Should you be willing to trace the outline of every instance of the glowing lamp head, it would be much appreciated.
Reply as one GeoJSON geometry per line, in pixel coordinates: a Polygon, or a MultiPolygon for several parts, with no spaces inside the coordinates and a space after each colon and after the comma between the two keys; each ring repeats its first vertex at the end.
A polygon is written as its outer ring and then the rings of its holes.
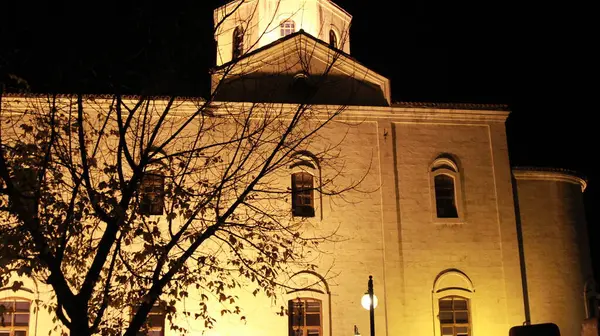
{"type": "MultiPolygon", "coordinates": [[[[370,304],[371,302],[370,297],[368,293],[367,293],[362,297],[361,301],[361,305],[367,310],[370,310],[370,304]]],[[[376,308],[378,304],[378,299],[376,295],[373,295],[373,307],[376,308]]]]}

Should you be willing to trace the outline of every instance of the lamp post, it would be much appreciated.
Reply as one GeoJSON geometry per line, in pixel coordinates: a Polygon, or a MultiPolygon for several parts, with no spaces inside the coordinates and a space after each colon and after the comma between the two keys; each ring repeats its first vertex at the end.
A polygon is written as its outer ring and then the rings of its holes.
{"type": "Polygon", "coordinates": [[[369,275],[368,286],[368,290],[366,294],[362,297],[361,302],[362,306],[370,311],[370,336],[375,336],[374,314],[374,310],[378,304],[378,300],[373,291],[373,277],[369,275]]]}

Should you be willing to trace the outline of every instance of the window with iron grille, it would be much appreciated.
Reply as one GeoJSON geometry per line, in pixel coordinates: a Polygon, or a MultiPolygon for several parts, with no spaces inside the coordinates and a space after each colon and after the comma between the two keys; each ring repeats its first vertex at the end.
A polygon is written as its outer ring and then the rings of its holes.
{"type": "Polygon", "coordinates": [[[286,36],[294,33],[295,31],[295,22],[292,20],[286,20],[282,22],[281,21],[280,28],[281,37],[285,37],[286,36]]]}
{"type": "Polygon", "coordinates": [[[164,199],[165,176],[159,173],[147,173],[142,180],[140,187],[140,213],[146,215],[163,215],[164,199]]]}
{"type": "MultiPolygon", "coordinates": [[[[154,306],[149,313],[145,323],[137,334],[137,336],[165,336],[165,323],[166,315],[163,308],[158,306],[154,306]]],[[[137,312],[137,308],[134,308],[132,312],[132,317],[137,312]]]]}
{"type": "Polygon", "coordinates": [[[441,174],[434,177],[435,190],[436,210],[438,218],[458,218],[458,213],[456,205],[456,200],[454,178],[445,174],[441,174]]]}
{"type": "Polygon", "coordinates": [[[289,322],[289,336],[322,336],[322,306],[320,300],[309,298],[297,298],[288,302],[289,322]]]}
{"type": "Polygon", "coordinates": [[[469,307],[469,300],[465,298],[456,296],[452,296],[450,297],[446,297],[439,300],[439,317],[441,329],[441,336],[470,336],[471,334],[470,316],[469,307]]]}
{"type": "Polygon", "coordinates": [[[239,26],[234,29],[232,40],[232,58],[235,59],[241,56],[243,51],[243,37],[244,33],[242,28],[239,26]]]}
{"type": "Polygon", "coordinates": [[[315,217],[314,202],[314,177],[310,173],[304,172],[298,172],[293,174],[292,175],[292,213],[294,216],[305,217],[315,217]]]}
{"type": "Polygon", "coordinates": [[[0,336],[29,336],[29,327],[31,303],[29,300],[17,298],[9,298],[0,300],[0,336]]]}

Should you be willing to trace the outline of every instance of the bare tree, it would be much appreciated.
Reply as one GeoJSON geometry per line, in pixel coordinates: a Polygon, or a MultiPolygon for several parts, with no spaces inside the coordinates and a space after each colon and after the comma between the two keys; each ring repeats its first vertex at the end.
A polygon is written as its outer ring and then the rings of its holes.
{"type": "MultiPolygon", "coordinates": [[[[319,164],[321,174],[313,185],[303,187],[302,191],[335,197],[356,187],[360,181],[344,176],[344,162],[337,147],[343,137],[330,137],[330,129],[344,110],[344,106],[317,106],[312,103],[340,54],[333,50],[328,63],[297,101],[292,103],[226,103],[215,100],[221,91],[220,85],[240,76],[236,60],[218,70],[219,80],[207,99],[169,97],[20,95],[0,96],[0,176],[2,183],[0,203],[0,285],[5,285],[13,273],[33,277],[51,286],[57,301],[47,306],[73,335],[87,336],[92,334],[133,336],[143,328],[153,307],[159,306],[171,318],[177,314],[189,316],[188,311],[176,311],[176,302],[188,296],[191,290],[203,294],[194,319],[202,319],[207,329],[215,321],[208,308],[210,294],[225,307],[220,313],[241,313],[232,289],[251,286],[254,293],[272,296],[290,272],[316,268],[306,256],[309,251],[319,251],[319,244],[334,238],[335,232],[317,232],[308,226],[309,220],[293,216],[290,207],[292,193],[289,169],[309,157],[319,164]]],[[[303,50],[299,64],[308,71],[311,51],[303,50]]],[[[184,332],[183,326],[173,326],[184,332]]]]}

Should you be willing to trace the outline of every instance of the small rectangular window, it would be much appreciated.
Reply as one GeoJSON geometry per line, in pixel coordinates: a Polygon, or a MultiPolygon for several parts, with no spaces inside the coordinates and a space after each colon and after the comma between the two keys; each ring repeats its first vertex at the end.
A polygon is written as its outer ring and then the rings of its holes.
{"type": "Polygon", "coordinates": [[[306,172],[292,173],[292,212],[294,216],[305,217],[315,217],[314,204],[314,176],[306,172]]]}
{"type": "Polygon", "coordinates": [[[164,206],[164,189],[165,179],[164,175],[155,173],[148,173],[143,177],[140,189],[140,213],[146,215],[162,215],[164,206]]]}

